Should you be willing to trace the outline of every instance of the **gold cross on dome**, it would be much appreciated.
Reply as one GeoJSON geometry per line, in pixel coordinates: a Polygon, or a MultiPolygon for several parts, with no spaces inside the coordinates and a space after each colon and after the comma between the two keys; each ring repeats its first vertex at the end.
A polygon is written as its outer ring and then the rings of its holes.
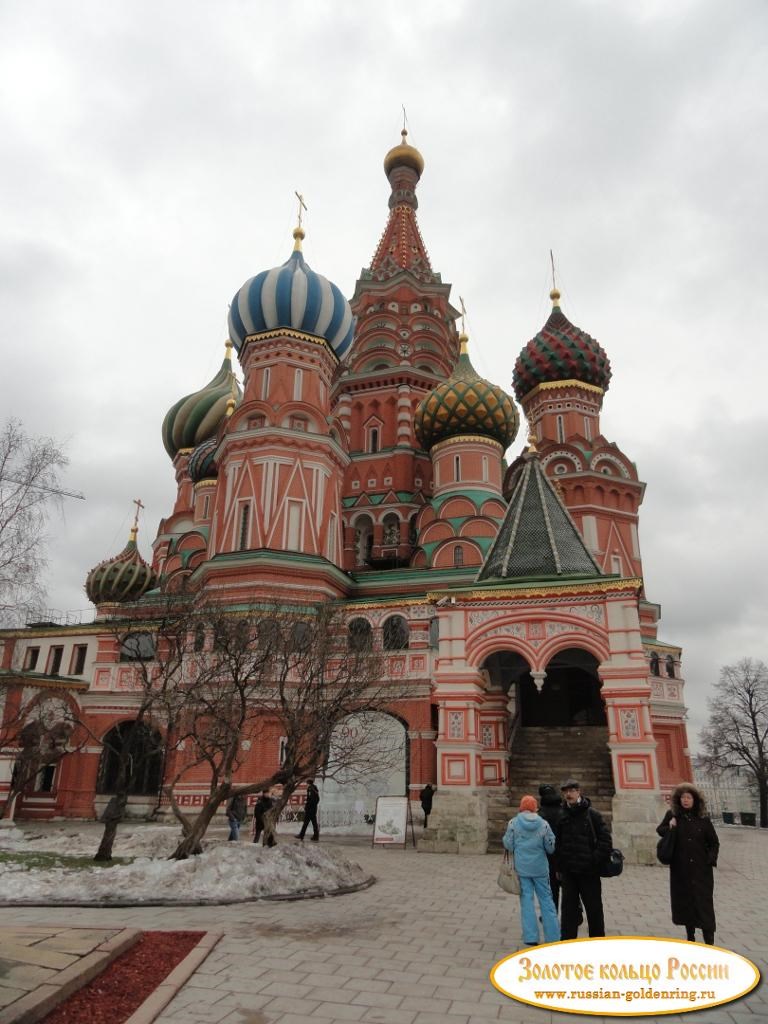
{"type": "Polygon", "coordinates": [[[462,329],[462,333],[466,333],[465,326],[466,310],[465,303],[463,297],[459,296],[460,302],[461,313],[462,329]]]}
{"type": "Polygon", "coordinates": [[[307,211],[308,209],[303,196],[298,191],[294,191],[299,203],[298,214],[298,226],[301,227],[302,225],[302,221],[303,211],[307,211]]]}
{"type": "Polygon", "coordinates": [[[134,499],[133,502],[136,506],[136,511],[134,519],[134,529],[138,529],[138,522],[140,510],[146,507],[144,505],[140,499],[134,499]]]}

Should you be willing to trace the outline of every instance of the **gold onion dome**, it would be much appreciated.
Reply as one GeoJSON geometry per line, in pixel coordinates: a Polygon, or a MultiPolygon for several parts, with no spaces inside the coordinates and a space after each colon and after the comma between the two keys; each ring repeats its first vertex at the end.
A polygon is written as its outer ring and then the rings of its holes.
{"type": "Polygon", "coordinates": [[[421,446],[427,451],[440,442],[450,437],[461,436],[484,436],[497,441],[505,449],[511,444],[517,433],[519,422],[517,411],[512,399],[499,387],[480,377],[472,365],[467,352],[467,336],[462,333],[460,356],[451,377],[431,390],[417,407],[414,424],[416,436],[421,446]]]}
{"type": "Polygon", "coordinates": [[[198,391],[184,397],[174,404],[165,416],[162,426],[162,439],[166,450],[172,459],[182,450],[195,448],[204,441],[214,437],[227,414],[228,401],[234,394],[238,405],[243,395],[232,372],[231,356],[232,342],[227,340],[225,357],[218,372],[211,381],[198,391]]]}
{"type": "Polygon", "coordinates": [[[112,558],[102,561],[88,573],[85,584],[85,590],[90,601],[97,606],[106,603],[116,603],[136,601],[157,583],[151,568],[140,555],[136,542],[137,526],[131,528],[128,542],[122,552],[112,558]]]}
{"type": "Polygon", "coordinates": [[[404,127],[401,132],[401,142],[387,153],[384,160],[384,168],[387,178],[395,168],[404,166],[413,169],[420,178],[424,169],[424,160],[420,152],[406,141],[408,132],[404,127]]]}

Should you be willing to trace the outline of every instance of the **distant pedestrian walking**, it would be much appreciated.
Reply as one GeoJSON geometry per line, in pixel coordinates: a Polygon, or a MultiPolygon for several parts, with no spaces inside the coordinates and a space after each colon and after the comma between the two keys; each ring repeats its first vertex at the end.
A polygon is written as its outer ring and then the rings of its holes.
{"type": "Polygon", "coordinates": [[[435,789],[431,783],[427,783],[420,792],[420,801],[424,816],[424,828],[427,829],[428,817],[432,810],[433,801],[435,789]]]}
{"type": "Polygon", "coordinates": [[[238,841],[240,828],[247,816],[247,804],[246,797],[242,794],[236,794],[228,803],[226,811],[230,830],[228,838],[228,841],[238,841]]]}
{"type": "MultiPolygon", "coordinates": [[[[254,806],[254,821],[253,842],[258,844],[266,828],[265,817],[272,808],[274,803],[267,790],[263,790],[254,806]]],[[[267,831],[265,838],[265,845],[270,847],[275,846],[275,840],[272,831],[267,831]]]]}
{"type": "Polygon", "coordinates": [[[509,823],[503,839],[503,845],[513,855],[515,868],[520,880],[520,901],[523,941],[528,945],[538,945],[540,938],[534,895],[538,901],[545,942],[557,942],[560,938],[560,928],[549,882],[549,869],[547,856],[555,850],[555,837],[548,823],[537,814],[537,800],[532,796],[525,795],[520,802],[520,812],[509,823]]]}
{"type": "Polygon", "coordinates": [[[671,841],[670,894],[673,924],[685,926],[687,940],[695,942],[695,928],[701,928],[705,944],[713,945],[716,923],[713,898],[714,880],[713,868],[717,866],[719,841],[712,822],[705,812],[705,803],[697,788],[693,784],[685,783],[678,786],[672,795],[671,808],[657,828],[657,832],[661,837],[669,836],[671,841]]]}
{"type": "Polygon", "coordinates": [[[303,840],[307,830],[308,824],[312,824],[313,830],[312,841],[319,841],[319,829],[317,817],[320,796],[319,791],[314,782],[314,778],[307,781],[306,799],[302,827],[297,837],[299,840],[303,840]]]}
{"type": "Polygon", "coordinates": [[[589,799],[581,795],[579,784],[575,779],[569,779],[560,787],[564,798],[563,814],[555,830],[555,860],[562,887],[561,914],[561,936],[563,940],[574,939],[578,934],[581,901],[587,916],[589,937],[600,937],[605,935],[600,869],[609,861],[612,848],[611,835],[601,815],[591,807],[589,799]]]}

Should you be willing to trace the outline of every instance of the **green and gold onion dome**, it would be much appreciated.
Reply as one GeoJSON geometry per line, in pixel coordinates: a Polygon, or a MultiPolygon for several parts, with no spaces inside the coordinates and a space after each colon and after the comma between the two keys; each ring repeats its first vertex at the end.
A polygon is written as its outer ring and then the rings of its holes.
{"type": "Polygon", "coordinates": [[[406,141],[408,133],[404,127],[401,132],[401,142],[387,152],[384,161],[384,169],[388,178],[394,169],[405,166],[411,168],[420,177],[423,172],[425,164],[421,152],[406,141]]]}
{"type": "Polygon", "coordinates": [[[218,440],[214,437],[206,440],[196,447],[190,456],[187,468],[189,476],[193,483],[198,483],[204,480],[212,480],[218,477],[218,467],[214,459],[214,454],[218,445],[218,440]]]}
{"type": "Polygon", "coordinates": [[[544,383],[573,380],[607,390],[611,377],[610,361],[600,344],[586,332],[575,326],[566,318],[560,307],[560,293],[556,288],[549,293],[554,306],[546,323],[534,338],[529,341],[518,357],[513,372],[513,385],[516,396],[520,400],[536,387],[544,383]]]}
{"type": "Polygon", "coordinates": [[[226,353],[220,369],[213,379],[200,390],[184,397],[174,404],[165,416],[162,426],[162,437],[165,448],[172,460],[182,450],[195,448],[203,442],[215,436],[227,413],[228,402],[234,393],[236,406],[242,400],[242,392],[232,371],[231,354],[232,343],[228,340],[226,344],[226,353]]]}
{"type": "Polygon", "coordinates": [[[416,436],[421,446],[427,451],[440,442],[450,437],[471,435],[488,437],[499,442],[505,450],[514,441],[519,425],[517,410],[511,398],[499,387],[480,377],[472,365],[467,352],[467,336],[463,333],[460,337],[461,349],[458,361],[450,378],[436,387],[426,395],[416,410],[414,423],[416,436]]]}
{"type": "Polygon", "coordinates": [[[155,576],[151,568],[140,555],[136,542],[137,528],[134,524],[131,530],[129,540],[122,552],[112,558],[104,560],[89,572],[85,584],[85,590],[90,601],[95,605],[136,601],[156,584],[155,576]]]}

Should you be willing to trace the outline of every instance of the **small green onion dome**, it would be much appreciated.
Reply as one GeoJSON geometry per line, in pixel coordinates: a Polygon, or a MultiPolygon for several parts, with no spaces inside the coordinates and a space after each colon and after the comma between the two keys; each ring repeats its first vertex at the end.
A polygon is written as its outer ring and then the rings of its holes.
{"type": "Polygon", "coordinates": [[[232,370],[231,359],[232,344],[229,340],[226,344],[226,355],[216,376],[202,389],[181,399],[175,403],[165,416],[162,427],[162,437],[165,448],[172,460],[182,450],[195,448],[204,441],[214,437],[227,414],[228,401],[234,397],[236,406],[241,401],[242,393],[232,370]]]}
{"type": "Polygon", "coordinates": [[[219,442],[215,437],[203,442],[195,448],[189,458],[187,469],[189,476],[193,483],[197,483],[203,480],[209,480],[217,478],[218,472],[218,467],[214,460],[214,454],[219,442]]]}
{"type": "Polygon", "coordinates": [[[436,387],[425,396],[416,410],[414,424],[416,436],[421,446],[427,451],[440,442],[452,436],[468,435],[485,436],[497,441],[505,449],[514,441],[519,425],[518,413],[512,399],[500,388],[479,376],[470,361],[467,351],[467,336],[461,334],[461,354],[451,377],[436,387]]]}
{"type": "Polygon", "coordinates": [[[513,385],[516,396],[520,400],[536,387],[544,383],[573,380],[607,390],[611,379],[610,361],[600,344],[586,332],[575,326],[565,317],[559,305],[560,293],[556,288],[549,293],[553,303],[553,309],[545,325],[520,353],[513,370],[513,385]]]}
{"type": "Polygon", "coordinates": [[[131,530],[129,541],[121,553],[100,563],[89,572],[85,584],[85,590],[90,601],[97,606],[106,603],[115,603],[135,601],[155,585],[156,581],[152,570],[139,553],[136,542],[137,529],[135,525],[131,530]]]}

